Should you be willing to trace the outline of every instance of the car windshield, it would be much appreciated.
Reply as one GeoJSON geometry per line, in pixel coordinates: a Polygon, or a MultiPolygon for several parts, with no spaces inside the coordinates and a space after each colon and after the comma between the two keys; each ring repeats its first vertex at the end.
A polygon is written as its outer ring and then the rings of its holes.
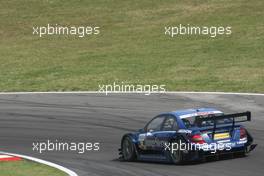
{"type": "MultiPolygon", "coordinates": [[[[205,115],[195,116],[184,118],[182,118],[183,123],[185,124],[186,128],[197,127],[203,127],[212,126],[214,125],[214,121],[207,118],[206,120],[203,118],[208,117],[212,117],[222,115],[220,114],[213,114],[209,115],[205,115]]],[[[232,119],[228,118],[224,118],[226,119],[221,119],[216,121],[216,124],[219,125],[228,123],[232,122],[232,119]]]]}

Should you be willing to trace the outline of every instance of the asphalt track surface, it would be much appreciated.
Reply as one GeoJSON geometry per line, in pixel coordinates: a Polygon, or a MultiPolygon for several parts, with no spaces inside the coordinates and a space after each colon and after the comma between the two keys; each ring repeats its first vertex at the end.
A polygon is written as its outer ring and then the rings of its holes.
{"type": "Polygon", "coordinates": [[[263,141],[264,111],[264,96],[218,95],[196,94],[164,94],[147,96],[134,94],[113,94],[108,96],[100,94],[30,94],[28,95],[0,95],[0,150],[33,156],[59,164],[71,169],[81,176],[115,175],[138,176],[165,176],[163,175],[194,176],[202,175],[205,176],[219,175],[234,176],[263,175],[264,155],[263,141]],[[168,164],[140,162],[121,162],[117,160],[118,156],[117,150],[119,147],[122,134],[139,129],[154,116],[162,112],[185,108],[195,108],[198,107],[216,107],[226,112],[238,112],[248,110],[252,111],[253,115],[252,121],[245,124],[255,138],[255,142],[259,146],[249,156],[241,158],[229,159],[224,159],[195,164],[179,166],[168,164]],[[101,143],[99,152],[87,152],[83,154],[79,154],[75,152],[45,152],[41,154],[32,150],[32,143],[38,141],[44,141],[49,139],[53,140],[57,139],[69,142],[95,142],[99,141],[101,143]]]}

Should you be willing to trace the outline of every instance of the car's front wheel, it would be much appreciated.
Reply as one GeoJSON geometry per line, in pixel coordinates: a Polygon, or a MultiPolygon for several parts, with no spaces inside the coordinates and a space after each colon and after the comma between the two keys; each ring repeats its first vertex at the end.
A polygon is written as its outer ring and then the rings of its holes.
{"type": "Polygon", "coordinates": [[[124,161],[134,161],[136,158],[136,153],[134,145],[130,137],[128,137],[128,136],[124,138],[122,142],[122,153],[124,161]]]}

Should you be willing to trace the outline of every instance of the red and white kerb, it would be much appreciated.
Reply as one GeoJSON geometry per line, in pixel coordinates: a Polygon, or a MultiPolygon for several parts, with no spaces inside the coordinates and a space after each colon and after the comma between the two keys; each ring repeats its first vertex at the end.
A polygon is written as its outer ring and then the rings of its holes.
{"type": "Polygon", "coordinates": [[[7,155],[0,155],[0,162],[3,161],[18,161],[22,159],[19,157],[7,155]]]}

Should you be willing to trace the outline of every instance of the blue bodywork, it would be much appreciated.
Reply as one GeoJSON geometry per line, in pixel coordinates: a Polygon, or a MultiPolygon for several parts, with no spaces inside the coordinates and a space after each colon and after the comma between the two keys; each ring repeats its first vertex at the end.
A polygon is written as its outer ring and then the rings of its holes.
{"type": "Polygon", "coordinates": [[[179,141],[179,139],[186,144],[193,144],[193,139],[195,135],[202,138],[200,142],[210,145],[215,144],[229,144],[228,151],[225,145],[222,149],[214,148],[214,150],[200,149],[183,150],[182,153],[184,161],[188,161],[204,159],[205,157],[213,155],[217,156],[224,153],[247,152],[254,149],[256,145],[252,147],[253,138],[246,129],[246,138],[241,138],[241,129],[243,130],[246,128],[240,124],[242,123],[235,123],[235,120],[232,121],[228,118],[224,119],[225,121],[221,124],[215,124],[215,126],[210,125],[204,126],[187,126],[189,122],[186,124],[186,119],[198,116],[204,117],[205,116],[223,116],[224,113],[214,108],[200,108],[198,109],[187,109],[164,113],[162,113],[152,119],[144,128],[137,131],[137,132],[125,134],[121,141],[120,154],[122,158],[122,141],[127,137],[129,137],[133,143],[138,161],[139,160],[162,161],[170,162],[171,159],[168,152],[165,148],[166,145],[174,141],[179,141]],[[156,130],[148,129],[157,118],[160,118],[161,124],[160,130],[156,130]],[[170,125],[166,124],[169,120],[174,122],[173,127],[166,129],[170,125]]]}

